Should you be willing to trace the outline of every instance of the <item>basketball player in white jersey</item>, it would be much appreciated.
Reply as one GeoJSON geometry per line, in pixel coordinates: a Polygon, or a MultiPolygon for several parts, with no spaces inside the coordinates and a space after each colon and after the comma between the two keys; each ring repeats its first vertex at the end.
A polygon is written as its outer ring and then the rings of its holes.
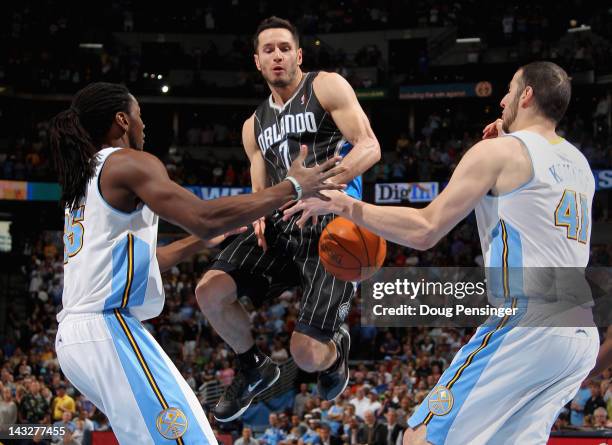
{"type": "MultiPolygon", "coordinates": [[[[491,125],[485,131],[486,139],[474,145],[461,160],[444,191],[425,208],[379,207],[354,200],[342,193],[330,192],[331,201],[324,203],[316,199],[304,200],[285,212],[287,217],[303,210],[300,223],[314,214],[333,213],[344,216],[394,242],[421,250],[430,249],[459,222],[475,209],[486,268],[499,268],[508,273],[509,268],[583,268],[587,266],[589,254],[591,206],[594,192],[594,179],[587,161],[577,148],[556,134],[555,129],[567,109],[571,93],[570,80],[563,69],[551,62],[534,62],[520,68],[513,77],[508,92],[501,102],[504,137],[491,125]]],[[[545,444],[558,413],[574,396],[594,365],[598,351],[599,337],[595,327],[516,327],[523,312],[519,310],[516,317],[504,317],[494,324],[487,323],[479,328],[471,339],[458,353],[435,387],[408,421],[403,444],[458,444],[545,444]]],[[[592,322],[591,308],[576,307],[574,314],[592,322]]],[[[507,292],[508,302],[517,305],[519,299],[507,292]]],[[[523,296],[536,306],[539,301],[523,296]]]]}
{"type": "Polygon", "coordinates": [[[217,444],[204,412],[195,395],[172,362],[140,322],[157,316],[163,308],[164,294],[160,271],[168,269],[204,247],[222,241],[224,232],[248,223],[300,195],[312,195],[323,189],[338,189],[336,185],[323,183],[330,177],[342,172],[344,168],[332,167],[339,157],[312,169],[303,168],[306,152],[305,146],[282,182],[257,193],[205,202],[169,179],[164,166],[156,157],[143,152],[144,126],[137,101],[123,85],[95,82],[77,93],[70,108],[53,118],[50,125],[50,141],[56,162],[65,206],[63,308],[58,317],[59,325],[56,340],[56,350],[62,370],[72,384],[106,414],[119,441],[122,445],[183,444],[217,444]],[[157,249],[158,215],[196,235],[157,249]]]}

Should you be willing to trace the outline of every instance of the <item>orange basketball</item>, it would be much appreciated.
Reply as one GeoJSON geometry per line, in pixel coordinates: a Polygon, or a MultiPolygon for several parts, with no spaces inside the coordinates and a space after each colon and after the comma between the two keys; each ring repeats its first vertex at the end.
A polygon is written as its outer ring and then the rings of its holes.
{"type": "Polygon", "coordinates": [[[359,281],[369,278],[382,266],[386,255],[386,241],[382,238],[344,218],[338,216],[324,228],[319,241],[319,255],[322,263],[326,270],[337,278],[344,281],[359,281]],[[372,268],[367,274],[361,269],[367,267],[372,268]]]}

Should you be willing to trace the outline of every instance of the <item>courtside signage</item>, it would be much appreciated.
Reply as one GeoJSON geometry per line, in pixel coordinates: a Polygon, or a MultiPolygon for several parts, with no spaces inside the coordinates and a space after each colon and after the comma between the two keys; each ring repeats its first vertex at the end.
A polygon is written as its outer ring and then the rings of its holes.
{"type": "Polygon", "coordinates": [[[376,184],[375,193],[375,203],[386,204],[406,202],[416,203],[423,202],[430,202],[439,194],[439,182],[419,182],[417,183],[386,183],[376,184]]]}

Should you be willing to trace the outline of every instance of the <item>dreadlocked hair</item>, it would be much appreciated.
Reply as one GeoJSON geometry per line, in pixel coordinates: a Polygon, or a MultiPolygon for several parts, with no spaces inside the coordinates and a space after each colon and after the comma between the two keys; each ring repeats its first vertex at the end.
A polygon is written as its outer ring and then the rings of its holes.
{"type": "Polygon", "coordinates": [[[89,85],[77,92],[69,108],[61,112],[50,120],[49,142],[62,191],[61,198],[62,204],[70,210],[75,209],[85,195],[87,184],[94,175],[97,164],[97,154],[118,112],[129,112],[130,94],[125,86],[117,84],[98,82],[89,85]]]}

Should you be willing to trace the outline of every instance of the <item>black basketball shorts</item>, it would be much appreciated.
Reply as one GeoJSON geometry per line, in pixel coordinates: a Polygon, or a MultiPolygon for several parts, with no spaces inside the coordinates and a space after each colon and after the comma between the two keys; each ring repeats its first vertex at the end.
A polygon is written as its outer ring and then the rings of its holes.
{"type": "Polygon", "coordinates": [[[331,215],[318,217],[317,224],[308,223],[302,230],[296,225],[297,216],[287,222],[282,221],[282,213],[276,212],[266,218],[265,236],[268,248],[265,252],[257,244],[257,238],[251,225],[245,233],[238,235],[216,258],[210,270],[221,270],[229,274],[236,281],[238,297],[247,295],[256,307],[266,300],[276,298],[284,291],[296,287],[302,287],[302,297],[295,330],[323,342],[329,341],[345,319],[348,313],[355,288],[353,283],[339,280],[327,272],[321,263],[318,253],[319,238],[325,225],[335,217],[331,215]]]}

